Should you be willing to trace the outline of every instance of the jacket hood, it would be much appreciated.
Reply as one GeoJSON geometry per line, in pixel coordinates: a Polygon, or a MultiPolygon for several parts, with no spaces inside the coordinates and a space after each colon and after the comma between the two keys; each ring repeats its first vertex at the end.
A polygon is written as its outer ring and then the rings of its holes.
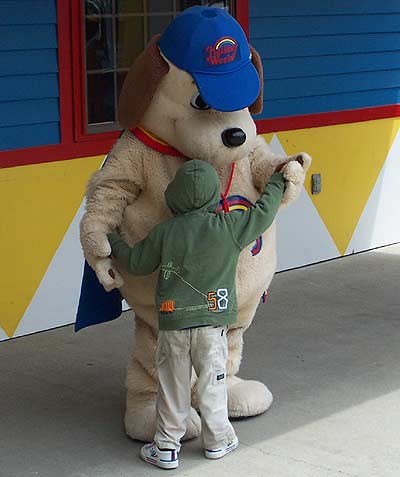
{"type": "Polygon", "coordinates": [[[188,212],[206,210],[212,205],[217,203],[220,198],[220,181],[216,170],[209,163],[199,160],[190,160],[179,168],[174,179],[168,186],[165,192],[166,203],[174,215],[184,214],[188,212]]]}

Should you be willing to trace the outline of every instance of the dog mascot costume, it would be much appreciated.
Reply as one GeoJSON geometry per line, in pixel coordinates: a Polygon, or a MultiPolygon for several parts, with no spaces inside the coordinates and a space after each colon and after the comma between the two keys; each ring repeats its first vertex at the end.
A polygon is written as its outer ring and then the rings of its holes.
{"type": "MultiPolygon", "coordinates": [[[[137,277],[120,270],[111,259],[107,233],[118,228],[124,239],[131,245],[144,238],[153,227],[171,216],[164,199],[164,191],[179,167],[190,157],[212,163],[219,175],[223,192],[217,212],[249,207],[255,201],[277,165],[293,159],[289,184],[284,195],[283,206],[298,198],[311,159],[305,152],[290,158],[274,155],[258,132],[250,113],[260,113],[262,106],[262,69],[259,55],[248,43],[245,35],[237,21],[222,9],[207,7],[192,7],[176,17],[163,34],[154,38],[134,63],[125,80],[119,100],[119,122],[125,129],[111,150],[103,167],[92,176],[88,185],[86,211],[81,222],[81,242],[86,260],[106,291],[117,289],[135,312],[134,350],[129,362],[126,381],[127,393],[125,424],[127,434],[134,439],[150,441],[155,434],[155,402],[157,390],[154,363],[157,334],[157,312],[154,300],[157,274],[137,277]]],[[[230,417],[252,416],[265,412],[272,403],[272,395],[265,385],[256,381],[243,380],[236,376],[241,362],[244,332],[250,325],[262,295],[268,288],[276,268],[275,223],[255,243],[241,253],[237,271],[238,321],[228,332],[229,353],[227,369],[228,405],[230,417]]],[[[187,424],[186,439],[198,436],[200,431],[200,419],[196,411],[196,384],[194,376],[192,387],[192,408],[187,424]]]]}

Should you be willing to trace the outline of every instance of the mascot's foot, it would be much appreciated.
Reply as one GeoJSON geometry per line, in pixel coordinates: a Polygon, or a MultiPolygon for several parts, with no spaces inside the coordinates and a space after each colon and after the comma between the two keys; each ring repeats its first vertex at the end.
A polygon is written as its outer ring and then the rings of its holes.
{"type": "Polygon", "coordinates": [[[201,432],[201,421],[199,416],[195,409],[191,408],[189,417],[186,424],[186,432],[183,438],[183,440],[188,440],[199,437],[201,432]]]}
{"type": "MultiPolygon", "coordinates": [[[[125,428],[127,435],[133,439],[146,442],[150,442],[153,440],[156,430],[156,415],[155,404],[152,403],[144,407],[141,407],[136,410],[131,410],[127,409],[125,416],[125,428]]],[[[199,416],[195,410],[191,408],[186,427],[186,432],[182,440],[187,440],[195,438],[199,436],[201,431],[201,421],[199,416]]]]}
{"type": "Polygon", "coordinates": [[[263,383],[256,381],[251,381],[243,380],[235,376],[227,376],[228,407],[229,417],[235,418],[255,416],[264,412],[272,405],[273,397],[269,390],[263,383]]]}

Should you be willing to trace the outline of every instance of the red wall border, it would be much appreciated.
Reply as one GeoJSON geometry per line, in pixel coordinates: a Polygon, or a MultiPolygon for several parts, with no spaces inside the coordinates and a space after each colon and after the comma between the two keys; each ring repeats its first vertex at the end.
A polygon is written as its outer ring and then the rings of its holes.
{"type": "MultiPolygon", "coordinates": [[[[259,134],[274,132],[320,127],[334,125],[354,123],[375,120],[400,117],[400,104],[391,105],[343,111],[266,119],[256,120],[257,130],[259,134]]],[[[33,164],[43,163],[77,158],[105,154],[109,151],[115,141],[115,138],[105,138],[107,139],[98,140],[91,142],[85,142],[55,145],[0,152],[0,168],[3,168],[33,164]]]]}
{"type": "Polygon", "coordinates": [[[334,125],[354,123],[389,118],[400,117],[400,104],[390,105],[339,111],[319,113],[315,114],[281,117],[269,119],[261,119],[256,121],[258,133],[264,133],[320,127],[334,125]]]}

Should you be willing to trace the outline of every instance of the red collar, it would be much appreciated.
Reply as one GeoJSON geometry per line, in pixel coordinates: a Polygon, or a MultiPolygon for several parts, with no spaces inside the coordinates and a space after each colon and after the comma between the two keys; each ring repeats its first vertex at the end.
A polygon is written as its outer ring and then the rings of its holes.
{"type": "MultiPolygon", "coordinates": [[[[154,136],[148,131],[141,127],[131,128],[130,130],[139,140],[152,149],[164,154],[171,156],[178,157],[187,158],[176,149],[166,143],[160,139],[154,136]]],[[[226,189],[221,195],[223,207],[225,213],[229,213],[229,206],[227,198],[230,190],[233,179],[235,168],[235,163],[232,163],[230,175],[226,189]]]]}
{"type": "Polygon", "coordinates": [[[164,154],[171,156],[185,158],[186,156],[177,150],[160,139],[154,136],[148,131],[141,127],[135,127],[137,128],[130,129],[131,133],[135,135],[140,141],[152,149],[164,154]]]}

